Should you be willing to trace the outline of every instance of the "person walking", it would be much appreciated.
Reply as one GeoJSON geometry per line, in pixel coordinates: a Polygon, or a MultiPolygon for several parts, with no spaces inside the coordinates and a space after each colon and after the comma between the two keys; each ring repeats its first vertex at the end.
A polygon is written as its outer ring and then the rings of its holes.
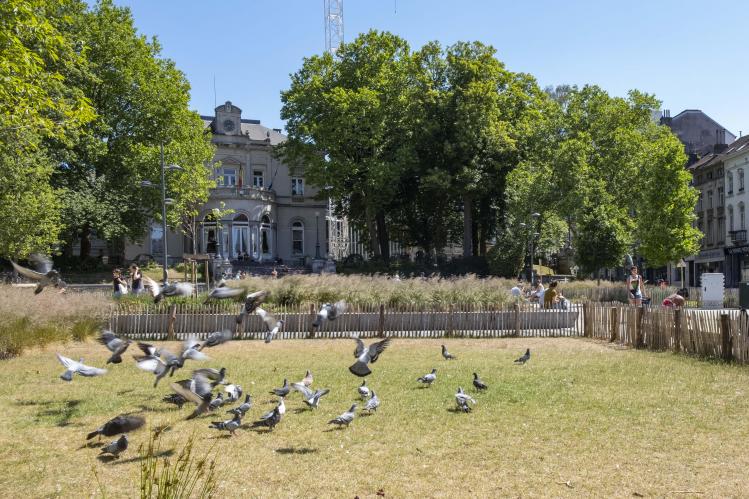
{"type": "Polygon", "coordinates": [[[637,306],[641,306],[643,297],[643,281],[642,276],[638,274],[638,266],[632,266],[630,270],[630,274],[627,278],[626,282],[629,295],[629,304],[637,306]]]}

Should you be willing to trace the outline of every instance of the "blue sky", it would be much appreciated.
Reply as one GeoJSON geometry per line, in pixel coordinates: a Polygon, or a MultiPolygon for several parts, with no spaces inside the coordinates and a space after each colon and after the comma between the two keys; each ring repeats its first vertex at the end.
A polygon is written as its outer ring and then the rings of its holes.
{"type": "MultiPolygon", "coordinates": [[[[596,83],[614,95],[622,95],[634,87],[656,95],[673,116],[685,108],[700,108],[736,135],[749,133],[749,66],[746,62],[747,18],[741,2],[680,0],[578,1],[538,0],[531,2],[493,0],[344,0],[344,27],[346,41],[369,29],[387,30],[404,37],[414,49],[433,39],[447,45],[459,40],[478,40],[494,46],[509,69],[533,74],[541,85],[596,83]]],[[[119,5],[130,6],[140,33],[158,36],[165,56],[174,60],[192,84],[192,106],[202,114],[213,114],[215,75],[217,103],[230,100],[243,110],[243,117],[260,119],[266,126],[281,127],[279,91],[288,87],[289,75],[299,68],[304,57],[324,50],[323,0],[114,0],[119,5]]]]}

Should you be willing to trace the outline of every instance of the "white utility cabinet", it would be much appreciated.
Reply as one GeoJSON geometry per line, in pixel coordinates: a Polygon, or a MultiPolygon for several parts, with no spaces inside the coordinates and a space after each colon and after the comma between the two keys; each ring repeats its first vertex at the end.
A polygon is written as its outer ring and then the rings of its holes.
{"type": "Polygon", "coordinates": [[[701,276],[701,308],[718,309],[723,308],[724,298],[724,292],[725,282],[723,273],[703,273],[701,276]]]}

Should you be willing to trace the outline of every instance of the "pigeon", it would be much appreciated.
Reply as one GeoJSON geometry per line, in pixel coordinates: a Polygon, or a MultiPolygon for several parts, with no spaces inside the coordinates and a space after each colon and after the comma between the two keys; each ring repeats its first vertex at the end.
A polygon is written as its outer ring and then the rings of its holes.
{"type": "Polygon", "coordinates": [[[357,388],[358,392],[362,399],[366,399],[370,394],[370,390],[366,385],[366,379],[362,381],[362,384],[357,388]]]}
{"type": "Polygon", "coordinates": [[[179,282],[171,284],[167,282],[163,287],[148,276],[143,276],[143,280],[145,285],[150,291],[154,299],[154,303],[158,303],[168,297],[188,297],[193,295],[193,287],[191,283],[183,282],[179,282]]]}
{"type": "Polygon", "coordinates": [[[252,406],[251,394],[246,394],[244,403],[243,403],[237,407],[228,410],[227,413],[239,414],[244,415],[249,411],[252,406]]]}
{"type": "Polygon", "coordinates": [[[143,356],[133,356],[138,363],[138,367],[147,371],[153,372],[157,377],[153,386],[157,386],[159,380],[164,377],[168,372],[171,377],[177,369],[183,367],[186,359],[201,360],[207,359],[207,356],[195,348],[196,340],[188,339],[183,342],[183,348],[182,352],[178,357],[165,348],[157,348],[150,344],[139,342],[138,347],[147,355],[143,356]]]}
{"type": "Polygon", "coordinates": [[[310,370],[307,370],[305,376],[302,380],[301,383],[308,387],[313,383],[313,376],[310,370]]]}
{"type": "Polygon", "coordinates": [[[453,360],[457,358],[454,355],[450,354],[445,346],[446,345],[441,345],[442,353],[443,358],[446,360],[453,360]]]}
{"type": "Polygon", "coordinates": [[[236,413],[232,419],[227,421],[219,422],[211,422],[208,428],[213,428],[219,430],[224,430],[229,432],[233,436],[235,435],[235,431],[241,426],[241,422],[242,414],[236,413]]]}
{"type": "Polygon", "coordinates": [[[224,405],[225,402],[223,398],[223,393],[220,392],[209,404],[209,411],[213,411],[224,405]]]}
{"type": "Polygon", "coordinates": [[[520,357],[514,361],[514,363],[519,364],[524,364],[529,360],[531,355],[530,353],[530,349],[528,348],[525,353],[520,357]]]}
{"type": "Polygon", "coordinates": [[[267,427],[272,431],[275,426],[281,421],[282,417],[285,413],[285,407],[284,400],[285,399],[281,398],[277,406],[272,410],[265,414],[261,416],[259,420],[253,423],[251,427],[259,427],[263,426],[267,427]]]}
{"type": "MultiPolygon", "coordinates": [[[[182,364],[178,367],[182,367],[187,359],[199,361],[208,360],[208,356],[202,352],[203,344],[195,336],[190,336],[183,341],[182,351],[180,355],[181,363],[179,358],[177,364],[182,364]]],[[[175,367],[172,372],[176,369],[175,367]]]]}
{"type": "Polygon", "coordinates": [[[66,370],[60,377],[62,379],[69,382],[72,380],[74,374],[78,374],[85,377],[92,377],[106,374],[107,370],[93,367],[83,364],[83,358],[80,358],[78,362],[57,353],[57,357],[60,363],[64,366],[66,370]]]}
{"type": "Polygon", "coordinates": [[[208,302],[213,299],[218,300],[230,299],[235,298],[244,294],[245,290],[242,288],[234,288],[226,286],[226,282],[222,279],[215,288],[211,290],[204,301],[204,304],[208,302]]]}
{"type": "Polygon", "coordinates": [[[103,447],[100,454],[112,454],[115,458],[119,458],[119,454],[123,452],[127,449],[128,445],[128,439],[126,434],[123,434],[120,438],[103,447]]]}
{"type": "Polygon", "coordinates": [[[173,391],[187,400],[196,404],[196,409],[186,418],[189,420],[208,412],[210,405],[213,400],[212,391],[213,386],[208,378],[197,371],[194,371],[193,378],[170,384],[173,391]]]}
{"type": "Polygon", "coordinates": [[[147,355],[142,356],[133,356],[136,361],[137,368],[153,373],[156,377],[153,386],[156,387],[161,379],[165,377],[170,370],[170,368],[159,356],[147,355]]]}
{"type": "Polygon", "coordinates": [[[212,386],[215,386],[219,384],[225,385],[227,384],[226,377],[226,368],[222,368],[218,370],[211,368],[203,368],[193,371],[193,378],[197,375],[203,376],[212,382],[212,386]]]}
{"type": "Polygon", "coordinates": [[[427,386],[431,386],[431,385],[436,379],[436,375],[437,369],[432,369],[431,373],[425,375],[416,379],[418,381],[427,385],[427,386]]]}
{"type": "Polygon", "coordinates": [[[284,397],[288,395],[290,391],[290,387],[287,379],[284,379],[283,386],[280,388],[276,388],[272,389],[270,393],[276,395],[280,397],[284,397]]]}
{"type": "Polygon", "coordinates": [[[176,393],[175,393],[164,396],[161,401],[176,405],[180,410],[187,401],[187,399],[181,395],[176,393]]]}
{"type": "Polygon", "coordinates": [[[476,389],[480,390],[484,390],[488,388],[486,384],[479,378],[478,374],[474,372],[473,375],[474,379],[473,380],[473,384],[476,389]]]}
{"type": "Polygon", "coordinates": [[[304,402],[310,407],[314,409],[319,406],[319,402],[322,397],[331,391],[328,389],[319,389],[314,392],[303,384],[301,383],[294,383],[290,386],[302,394],[304,402]]]}
{"type": "Polygon", "coordinates": [[[364,410],[369,412],[376,411],[380,404],[380,400],[372,389],[370,399],[366,403],[363,409],[364,410]]]}
{"type": "Polygon", "coordinates": [[[344,425],[348,426],[354,420],[356,413],[357,404],[353,404],[350,409],[337,417],[329,421],[328,424],[335,424],[340,426],[344,425]]]}
{"type": "Polygon", "coordinates": [[[267,291],[262,290],[253,293],[249,293],[246,297],[245,302],[242,308],[236,318],[236,323],[240,325],[243,321],[245,316],[249,314],[253,313],[258,306],[263,303],[269,294],[267,291]]]}
{"type": "Polygon", "coordinates": [[[130,415],[120,415],[110,420],[93,432],[88,433],[87,440],[89,440],[99,435],[108,436],[113,436],[135,430],[141,427],[145,421],[143,417],[130,415]]]}
{"type": "Polygon", "coordinates": [[[241,385],[229,384],[224,387],[224,392],[228,394],[226,401],[226,403],[232,403],[238,400],[242,395],[243,391],[241,385]]]}
{"type": "Polygon", "coordinates": [[[130,339],[123,340],[115,335],[111,330],[103,330],[98,340],[101,344],[105,345],[112,354],[106,363],[111,363],[118,364],[122,362],[121,356],[127,349],[132,342],[130,339]]]}
{"type": "Polygon", "coordinates": [[[475,405],[477,401],[465,393],[462,387],[458,387],[458,391],[455,395],[455,398],[458,409],[464,412],[471,412],[471,407],[467,404],[470,402],[475,405]]]}
{"type": "Polygon", "coordinates": [[[320,327],[325,320],[333,321],[346,310],[346,305],[345,301],[339,301],[333,304],[325,303],[321,308],[312,324],[312,331],[320,327]]]}
{"type": "Polygon", "coordinates": [[[387,338],[378,342],[373,343],[366,347],[361,339],[355,337],[353,339],[357,342],[357,346],[355,350],[354,355],[357,359],[355,363],[349,367],[349,371],[353,374],[360,377],[364,377],[372,373],[367,364],[376,362],[379,356],[388,346],[390,342],[390,338],[387,338]]]}
{"type": "Polygon", "coordinates": [[[11,264],[17,273],[37,283],[34,294],[38,294],[42,292],[44,288],[51,285],[61,290],[66,289],[66,283],[62,280],[58,271],[52,269],[52,263],[47,256],[35,254],[29,255],[29,260],[37,264],[38,272],[19,265],[11,260],[11,264]]]}
{"type": "Polygon", "coordinates": [[[226,342],[232,339],[232,333],[229,329],[212,333],[205,339],[203,343],[199,349],[201,350],[205,347],[212,347],[217,346],[226,342]]]}
{"type": "Polygon", "coordinates": [[[282,320],[278,320],[273,316],[263,309],[258,306],[255,311],[263,320],[266,325],[268,331],[266,332],[265,339],[265,343],[270,343],[275,337],[285,322],[282,320]]]}

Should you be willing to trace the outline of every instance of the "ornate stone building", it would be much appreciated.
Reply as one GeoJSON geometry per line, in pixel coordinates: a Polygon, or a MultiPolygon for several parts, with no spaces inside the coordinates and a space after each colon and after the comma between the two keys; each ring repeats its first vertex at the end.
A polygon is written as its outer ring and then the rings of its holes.
{"type": "MultiPolygon", "coordinates": [[[[216,153],[211,167],[217,182],[199,216],[199,225],[196,237],[197,252],[220,255],[231,260],[248,259],[257,262],[273,261],[279,258],[292,265],[309,264],[311,259],[326,256],[328,247],[326,225],[327,201],[313,200],[318,191],[305,183],[303,167],[290,167],[272,156],[273,148],[286,139],[281,130],[264,127],[259,120],[242,118],[242,110],[229,101],[215,109],[215,115],[202,117],[207,128],[211,130],[216,153]],[[214,207],[233,211],[218,221],[212,218],[214,207]]],[[[158,257],[164,254],[160,226],[154,226],[150,237],[143,244],[127,246],[126,258],[131,259],[141,252],[158,257]]],[[[183,253],[191,252],[191,241],[180,234],[170,233],[167,240],[170,259],[180,259],[183,253]]]]}

